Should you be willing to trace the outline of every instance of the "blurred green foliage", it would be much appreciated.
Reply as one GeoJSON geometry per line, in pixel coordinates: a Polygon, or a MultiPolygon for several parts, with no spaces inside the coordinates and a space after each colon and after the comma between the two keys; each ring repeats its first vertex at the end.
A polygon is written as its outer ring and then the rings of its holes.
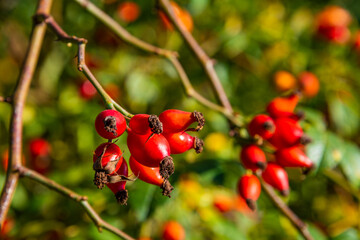
{"type": "MultiPolygon", "coordinates": [[[[78,87],[85,79],[76,69],[75,60],[76,48],[57,42],[53,33],[47,33],[35,77],[32,83],[24,113],[24,155],[28,159],[28,142],[34,137],[43,137],[51,143],[51,168],[47,176],[81,194],[89,196],[89,201],[105,220],[135,237],[150,236],[155,239],[160,238],[162,224],[168,220],[176,220],[184,226],[188,240],[209,239],[301,239],[295,228],[273,206],[266,195],[262,194],[258,202],[258,212],[253,216],[237,210],[223,215],[212,204],[217,195],[235,196],[235,184],[244,171],[238,160],[239,147],[229,138],[227,121],[219,114],[186,97],[176,73],[171,64],[160,57],[145,53],[120,41],[91,15],[70,0],[54,1],[52,15],[69,34],[89,39],[87,57],[92,70],[103,86],[114,84],[121,90],[117,100],[132,113],[160,114],[164,109],[174,108],[190,111],[196,110],[204,113],[207,123],[199,137],[205,138],[205,150],[200,156],[192,152],[175,156],[176,171],[171,180],[175,188],[171,200],[161,196],[161,190],[137,180],[128,183],[129,201],[127,206],[118,205],[112,193],[107,189],[100,191],[93,185],[92,154],[97,145],[105,141],[96,134],[93,124],[96,116],[105,107],[98,96],[91,100],[85,100],[80,97],[78,87]]],[[[321,81],[320,93],[314,99],[304,99],[298,107],[307,114],[302,126],[313,141],[306,150],[318,168],[305,178],[298,170],[289,170],[291,193],[285,200],[296,213],[309,224],[314,239],[351,240],[359,239],[359,225],[360,151],[359,147],[360,83],[359,57],[350,45],[337,45],[315,38],[315,15],[328,4],[337,4],[348,9],[354,18],[350,28],[353,33],[357,30],[360,6],[355,0],[340,1],[260,0],[246,1],[224,0],[182,0],[177,2],[191,13],[195,24],[194,35],[206,52],[217,61],[216,70],[235,109],[247,118],[264,111],[267,102],[279,94],[273,85],[272,76],[277,70],[286,70],[296,75],[305,70],[315,73],[321,81]],[[345,191],[328,172],[340,174],[342,183],[355,191],[345,191]]],[[[99,233],[91,221],[77,204],[28,179],[22,179],[19,184],[9,215],[15,222],[8,235],[13,239],[114,239],[113,235],[107,232],[99,233]]],[[[158,17],[155,1],[137,1],[141,11],[139,18],[133,23],[122,22],[116,11],[119,0],[107,5],[105,1],[93,1],[134,35],[152,44],[179,52],[181,61],[196,90],[215,102],[210,84],[200,65],[177,33],[165,30],[158,17]]],[[[6,96],[12,94],[27,45],[36,1],[24,0],[5,0],[0,3],[0,95],[6,96]]],[[[10,106],[0,104],[0,153],[8,147],[10,106]]],[[[116,142],[125,152],[125,159],[129,158],[125,135],[116,142]]],[[[6,172],[1,168],[0,181],[2,187],[6,172]]]]}

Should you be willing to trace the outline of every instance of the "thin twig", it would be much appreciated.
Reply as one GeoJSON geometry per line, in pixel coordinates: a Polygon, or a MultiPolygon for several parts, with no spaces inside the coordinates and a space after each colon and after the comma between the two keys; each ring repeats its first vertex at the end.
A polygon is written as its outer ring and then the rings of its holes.
{"type": "Polygon", "coordinates": [[[275,192],[273,188],[262,180],[262,179],[259,175],[259,178],[261,182],[262,188],[267,194],[276,207],[285,215],[298,230],[301,235],[307,240],[313,240],[313,239],[308,229],[306,224],[289,208],[275,192]]]}
{"type": "MultiPolygon", "coordinates": [[[[13,103],[10,131],[9,158],[9,165],[4,186],[1,193],[0,202],[0,230],[6,218],[7,213],[11,204],[17,184],[19,176],[18,172],[14,171],[17,167],[21,165],[22,146],[23,110],[30,85],[38,60],[40,51],[45,34],[47,24],[34,21],[33,30],[31,36],[25,59],[22,67],[20,73],[14,93],[12,97],[13,103]]],[[[40,0],[37,7],[36,14],[49,14],[52,3],[52,0],[40,0]]]]}
{"type": "Polygon", "coordinates": [[[108,108],[112,109],[116,109],[122,113],[126,117],[131,118],[133,115],[126,110],[113,100],[107,93],[103,88],[99,82],[87,66],[85,62],[85,50],[87,41],[86,39],[68,35],[59,25],[54,19],[53,17],[47,14],[40,14],[36,16],[39,21],[43,21],[48,25],[57,36],[59,41],[67,43],[74,43],[78,45],[78,70],[81,71],[92,84],[100,95],[108,108]]]}
{"type": "Polygon", "coordinates": [[[168,16],[172,22],[178,30],[190,48],[195,54],[202,65],[211,82],[220,101],[225,108],[228,112],[228,114],[233,114],[233,109],[229,100],[225,92],[218,76],[214,68],[214,61],[208,57],[208,56],[205,52],[200,46],[191,34],[181,22],[177,18],[170,4],[169,0],[159,0],[159,4],[168,16]]]}
{"type": "Polygon", "coordinates": [[[97,227],[100,232],[105,229],[126,240],[136,240],[122,231],[103,220],[99,215],[93,208],[89,203],[86,196],[79,195],[75,192],[36,172],[23,166],[19,166],[17,170],[19,171],[20,176],[29,178],[49,188],[50,189],[55,191],[75,201],[80,204],[88,215],[92,220],[97,227]]]}
{"type": "Polygon", "coordinates": [[[242,124],[232,113],[225,108],[210,101],[197,92],[192,85],[185,71],[180,63],[178,59],[178,54],[175,52],[157,47],[152,45],[137,38],[132,35],[118,23],[95,5],[88,0],[73,0],[85,9],[94,16],[105,25],[109,28],[119,37],[124,41],[129,44],[145,51],[151,53],[162,56],[169,60],[172,64],[177,72],[182,83],[188,96],[193,98],[205,106],[213,110],[221,113],[230,120],[233,124],[237,126],[241,126],[242,124]]]}

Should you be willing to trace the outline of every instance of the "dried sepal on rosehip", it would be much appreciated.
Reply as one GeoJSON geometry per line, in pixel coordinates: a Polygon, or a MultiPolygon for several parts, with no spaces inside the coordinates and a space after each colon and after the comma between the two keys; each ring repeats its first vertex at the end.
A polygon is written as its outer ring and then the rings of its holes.
{"type": "Polygon", "coordinates": [[[170,155],[171,153],[169,144],[165,137],[161,134],[152,134],[152,133],[141,135],[137,134],[130,129],[128,129],[127,145],[132,156],[140,163],[148,167],[160,167],[160,175],[167,179],[174,171],[174,166],[172,158],[170,155]]]}
{"type": "Polygon", "coordinates": [[[241,151],[240,157],[241,161],[246,169],[252,169],[250,170],[255,171],[258,169],[262,169],[263,171],[266,167],[266,158],[265,154],[262,149],[257,146],[253,144],[245,146],[244,146],[241,151]]]}
{"type": "Polygon", "coordinates": [[[159,134],[163,132],[163,125],[159,119],[156,115],[141,114],[137,114],[130,119],[129,124],[129,128],[134,132],[141,135],[148,134],[151,132],[157,134],[159,134]]]}
{"type": "MultiPolygon", "coordinates": [[[[114,193],[117,200],[119,204],[124,205],[128,204],[127,203],[128,197],[128,192],[125,188],[126,184],[127,181],[125,179],[124,181],[120,181],[113,183],[107,183],[106,186],[114,193]]],[[[116,175],[124,177],[126,179],[128,176],[128,168],[127,164],[125,160],[123,160],[119,168],[116,172],[116,175]]]]}
{"type": "Polygon", "coordinates": [[[249,208],[254,211],[256,208],[256,202],[260,195],[261,191],[261,185],[259,180],[255,175],[251,174],[246,174],[239,179],[237,186],[238,192],[242,198],[244,198],[249,208]]]}
{"type": "Polygon", "coordinates": [[[203,127],[205,123],[205,121],[204,117],[202,113],[196,111],[192,112],[187,112],[179,110],[174,109],[170,109],[161,113],[159,116],[160,121],[163,123],[163,132],[166,133],[172,133],[186,131],[200,131],[203,127]],[[190,125],[195,122],[199,123],[198,124],[196,128],[189,128],[190,125]]]}
{"type": "Polygon", "coordinates": [[[190,135],[185,132],[179,132],[175,133],[167,133],[163,134],[165,138],[166,138],[170,146],[171,154],[180,154],[185,152],[191,149],[195,149],[196,153],[201,153],[203,149],[204,141],[198,138],[199,137],[194,137],[190,135]]]}
{"type": "Polygon", "coordinates": [[[94,183],[100,190],[109,182],[108,175],[114,175],[121,165],[124,160],[122,156],[122,153],[120,149],[116,144],[112,143],[102,143],[95,151],[93,157],[93,169],[95,170],[94,183]]]}
{"type": "Polygon", "coordinates": [[[162,190],[162,194],[165,196],[171,197],[170,193],[173,189],[173,188],[168,180],[163,178],[160,174],[160,168],[158,167],[148,167],[141,164],[133,157],[131,155],[129,162],[130,167],[132,172],[136,176],[141,180],[150,184],[159,186],[162,190]]]}
{"type": "Polygon", "coordinates": [[[98,114],[96,118],[95,123],[95,127],[98,134],[102,137],[106,139],[113,139],[117,138],[123,134],[126,129],[126,122],[124,116],[119,112],[115,110],[105,110],[98,114]]]}

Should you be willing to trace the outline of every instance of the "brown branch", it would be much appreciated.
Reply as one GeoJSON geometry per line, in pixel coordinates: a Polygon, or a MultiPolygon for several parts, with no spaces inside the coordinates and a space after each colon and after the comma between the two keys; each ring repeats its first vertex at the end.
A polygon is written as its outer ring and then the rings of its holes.
{"type": "Polygon", "coordinates": [[[290,221],[298,230],[303,237],[307,240],[313,240],[313,239],[308,229],[306,224],[289,208],[275,192],[273,188],[262,180],[262,178],[258,175],[259,178],[261,182],[262,188],[267,194],[273,203],[290,221]]]}
{"type": "Polygon", "coordinates": [[[169,0],[159,0],[160,5],[180,33],[183,38],[190,48],[195,54],[202,65],[212,84],[216,94],[221,103],[225,108],[228,112],[228,114],[233,114],[233,109],[225,92],[218,76],[214,68],[214,62],[205,52],[200,46],[191,34],[182,23],[182,22],[178,20],[170,4],[169,0]]]}
{"type": "MultiPolygon", "coordinates": [[[[5,183],[1,193],[0,202],[0,230],[6,218],[7,213],[11,204],[17,184],[19,176],[18,172],[14,171],[17,167],[21,165],[22,133],[23,124],[22,120],[23,114],[23,110],[30,85],[38,60],[40,51],[45,34],[46,28],[46,24],[37,22],[35,20],[30,40],[29,47],[28,47],[24,63],[21,69],[16,88],[12,98],[12,106],[13,104],[10,131],[9,160],[9,165],[5,183]]],[[[36,14],[49,14],[52,3],[52,0],[40,0],[37,7],[36,14]]]]}
{"type": "Polygon", "coordinates": [[[73,0],[77,3],[98,19],[100,21],[109,28],[120,38],[127,43],[133,46],[143,50],[147,52],[162,56],[169,60],[174,67],[177,72],[185,90],[185,92],[188,96],[193,98],[205,106],[213,110],[221,113],[237,126],[241,126],[242,125],[238,118],[225,108],[210,101],[195,90],[190,81],[186,73],[178,59],[178,54],[175,52],[157,47],[152,45],[137,38],[132,35],[118,23],[104,12],[88,0],[73,0]]]}
{"type": "Polygon", "coordinates": [[[82,196],[71,190],[40,174],[34,171],[23,166],[19,166],[17,170],[18,170],[20,176],[29,178],[61,194],[66,197],[70,198],[78,203],[82,206],[84,210],[92,220],[97,227],[100,232],[105,229],[126,240],[136,240],[122,231],[103,220],[99,215],[93,208],[89,203],[86,196],[82,196]]]}

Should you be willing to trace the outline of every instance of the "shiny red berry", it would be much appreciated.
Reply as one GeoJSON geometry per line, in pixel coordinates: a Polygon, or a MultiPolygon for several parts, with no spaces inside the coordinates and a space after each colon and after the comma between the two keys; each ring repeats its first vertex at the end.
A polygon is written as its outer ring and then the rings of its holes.
{"type": "Polygon", "coordinates": [[[267,111],[270,115],[270,116],[274,118],[285,117],[291,116],[300,98],[300,96],[297,92],[287,97],[278,97],[274,99],[269,103],[267,107],[267,111]]]}
{"type": "Polygon", "coordinates": [[[78,90],[80,95],[83,99],[87,100],[91,99],[96,95],[97,91],[90,81],[86,80],[88,81],[84,81],[79,87],[78,90]]]}
{"type": "Polygon", "coordinates": [[[250,169],[253,171],[255,171],[260,168],[261,169],[265,169],[266,165],[266,158],[265,154],[262,149],[261,149],[257,146],[253,144],[252,145],[248,145],[243,147],[241,151],[240,158],[245,168],[250,169]]]}
{"type": "Polygon", "coordinates": [[[259,114],[254,117],[249,124],[249,127],[248,127],[250,135],[254,137],[257,135],[258,135],[264,139],[269,139],[274,134],[275,130],[275,125],[273,120],[270,116],[263,114],[259,114]]]}
{"type": "Polygon", "coordinates": [[[262,173],[262,177],[266,183],[267,183],[276,189],[280,191],[282,195],[286,196],[289,192],[289,187],[288,176],[285,170],[280,166],[274,163],[268,163],[267,167],[266,168],[262,173]]]}
{"type": "Polygon", "coordinates": [[[171,152],[171,154],[180,154],[185,152],[191,149],[195,149],[196,153],[201,153],[203,149],[203,142],[200,138],[194,137],[190,135],[185,132],[179,132],[177,133],[169,133],[163,134],[164,136],[167,140],[170,146],[171,152]]]}
{"type": "Polygon", "coordinates": [[[125,119],[121,113],[115,110],[103,110],[96,118],[95,123],[95,127],[98,134],[102,137],[106,139],[112,139],[117,138],[123,134],[126,129],[126,123],[125,119]]]}
{"type": "Polygon", "coordinates": [[[37,139],[32,139],[29,144],[29,147],[30,153],[32,157],[43,156],[49,155],[51,149],[50,145],[47,140],[40,138],[35,138],[37,139]]]}
{"type": "Polygon", "coordinates": [[[156,115],[141,114],[137,114],[130,119],[129,123],[129,127],[134,133],[142,135],[151,133],[152,132],[158,134],[162,133],[163,131],[163,126],[159,119],[156,115]]]}
{"type": "Polygon", "coordinates": [[[204,125],[205,121],[204,117],[203,117],[202,113],[194,111],[195,112],[187,112],[179,110],[174,109],[170,109],[163,112],[159,115],[159,119],[163,124],[163,132],[166,133],[172,133],[179,132],[187,130],[191,130],[198,131],[202,129],[204,125]],[[194,129],[188,129],[188,128],[193,122],[198,122],[198,126],[194,129]]]}
{"type": "MultiPolygon", "coordinates": [[[[106,184],[109,189],[114,193],[117,200],[121,205],[126,205],[127,203],[128,196],[128,192],[125,188],[126,185],[126,181],[121,181],[114,183],[110,183],[106,184]]],[[[121,163],[120,167],[117,169],[116,174],[118,176],[128,177],[128,166],[126,161],[124,159],[121,163]]]]}
{"type": "Polygon", "coordinates": [[[316,75],[310,72],[302,72],[299,76],[299,82],[301,90],[304,95],[309,98],[315,97],[318,93],[320,88],[320,83],[316,75]]]}
{"type": "Polygon", "coordinates": [[[301,127],[296,120],[289,118],[279,118],[275,120],[275,122],[276,130],[274,134],[269,140],[270,143],[275,147],[279,149],[289,147],[299,143],[306,144],[310,142],[310,138],[305,135],[301,127]]]}
{"type": "Polygon", "coordinates": [[[239,180],[237,186],[238,191],[239,195],[245,199],[250,209],[255,210],[256,206],[256,202],[260,195],[261,191],[261,185],[259,180],[256,176],[251,174],[249,174],[242,176],[239,180]]]}
{"type": "Polygon", "coordinates": [[[278,150],[275,154],[276,158],[276,162],[283,167],[297,167],[312,168],[314,163],[310,160],[299,146],[294,146],[292,147],[286,148],[278,150]]]}
{"type": "Polygon", "coordinates": [[[133,174],[141,180],[150,184],[160,186],[163,191],[163,195],[170,197],[170,194],[173,189],[169,182],[160,175],[160,168],[158,167],[148,167],[141,164],[132,156],[131,155],[129,162],[130,167],[133,174]]]}
{"type": "Polygon", "coordinates": [[[108,184],[108,175],[113,175],[117,172],[121,165],[125,161],[122,155],[120,148],[116,144],[112,143],[102,143],[95,151],[93,157],[93,168],[95,171],[94,183],[98,188],[102,189],[107,182],[108,184]]]}
{"type": "Polygon", "coordinates": [[[167,179],[174,171],[174,167],[170,153],[170,147],[168,142],[165,137],[161,134],[156,134],[148,133],[150,134],[140,135],[135,133],[130,129],[128,129],[127,145],[131,154],[137,161],[143,165],[150,167],[160,167],[160,173],[163,177],[167,179]]]}

